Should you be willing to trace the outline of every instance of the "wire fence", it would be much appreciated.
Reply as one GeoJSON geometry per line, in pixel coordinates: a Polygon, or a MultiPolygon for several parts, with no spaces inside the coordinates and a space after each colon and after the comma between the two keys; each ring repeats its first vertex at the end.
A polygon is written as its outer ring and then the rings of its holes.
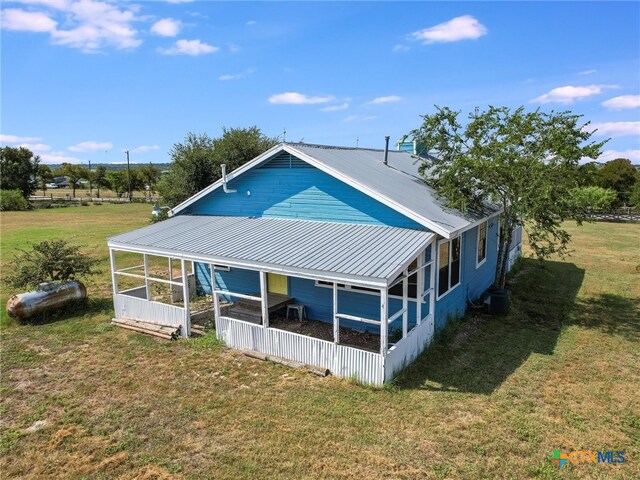
{"type": "Polygon", "coordinates": [[[609,211],[597,211],[591,212],[588,216],[589,219],[595,221],[622,222],[640,222],[640,210],[628,207],[618,209],[609,211]]]}

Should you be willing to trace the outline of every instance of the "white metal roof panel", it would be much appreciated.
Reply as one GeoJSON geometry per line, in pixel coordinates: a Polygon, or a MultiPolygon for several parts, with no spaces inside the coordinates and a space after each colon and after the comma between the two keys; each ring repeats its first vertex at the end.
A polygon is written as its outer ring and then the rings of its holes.
{"type": "Polygon", "coordinates": [[[328,277],[355,283],[385,285],[393,281],[400,271],[422,250],[432,241],[434,234],[426,231],[382,226],[336,223],[289,219],[263,218],[224,216],[199,216],[182,215],[108,239],[110,247],[149,253],[169,255],[178,258],[200,259],[230,266],[280,271],[292,274],[306,274],[312,277],[328,277]]]}

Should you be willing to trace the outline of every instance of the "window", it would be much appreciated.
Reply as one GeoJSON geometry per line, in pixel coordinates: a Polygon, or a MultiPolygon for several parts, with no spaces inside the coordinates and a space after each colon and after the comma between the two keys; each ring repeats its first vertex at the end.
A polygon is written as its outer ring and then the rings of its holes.
{"type": "Polygon", "coordinates": [[[460,247],[461,239],[458,237],[449,241],[444,240],[439,243],[438,256],[438,298],[443,296],[458,285],[460,284],[460,247]]]}
{"type": "Polygon", "coordinates": [[[213,268],[214,267],[216,271],[226,271],[226,272],[230,271],[230,267],[228,266],[221,265],[217,264],[213,264],[213,268]]]}
{"type": "Polygon", "coordinates": [[[478,226],[477,248],[476,269],[480,266],[486,261],[487,253],[487,221],[478,226]]]}
{"type": "MultiPolygon", "coordinates": [[[[370,288],[351,285],[341,284],[343,283],[337,283],[337,288],[341,290],[347,290],[360,291],[368,293],[372,293],[379,294],[379,290],[370,288]]],[[[316,279],[315,284],[316,287],[322,287],[333,288],[333,282],[317,280],[316,279]]]]}

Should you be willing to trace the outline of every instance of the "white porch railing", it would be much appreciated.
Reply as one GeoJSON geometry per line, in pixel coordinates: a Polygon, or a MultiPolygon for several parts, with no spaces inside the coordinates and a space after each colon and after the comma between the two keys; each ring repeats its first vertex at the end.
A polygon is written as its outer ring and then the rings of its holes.
{"type": "MultiPolygon", "coordinates": [[[[153,301],[147,301],[146,298],[139,298],[135,296],[138,292],[133,291],[129,291],[130,294],[120,292],[114,296],[114,300],[115,314],[116,318],[129,317],[146,321],[150,323],[169,325],[183,325],[185,320],[185,308],[153,301]]],[[[145,292],[145,287],[141,287],[142,291],[145,292]]]]}
{"type": "Polygon", "coordinates": [[[377,353],[337,344],[327,341],[273,328],[269,328],[222,316],[216,320],[216,328],[217,334],[229,347],[257,351],[265,354],[284,358],[316,367],[329,369],[333,375],[345,378],[355,377],[363,382],[374,385],[382,385],[385,377],[382,356],[377,353]]]}
{"type": "Polygon", "coordinates": [[[430,314],[418,325],[409,332],[406,337],[402,339],[394,345],[390,347],[385,358],[385,376],[384,381],[390,381],[402,370],[416,359],[432,340],[433,332],[433,316],[430,314]]]}

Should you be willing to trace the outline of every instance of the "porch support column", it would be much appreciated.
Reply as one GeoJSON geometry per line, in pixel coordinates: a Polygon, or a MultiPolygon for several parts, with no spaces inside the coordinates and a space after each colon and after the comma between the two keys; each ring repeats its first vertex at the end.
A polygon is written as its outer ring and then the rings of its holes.
{"type": "Polygon", "coordinates": [[[220,309],[220,304],[217,289],[215,271],[215,265],[210,263],[211,286],[215,317],[214,319],[216,323],[216,331],[217,329],[217,321],[221,314],[220,309]]]}
{"type": "Polygon", "coordinates": [[[182,283],[184,302],[184,315],[183,327],[181,330],[182,336],[189,337],[191,332],[190,311],[189,294],[188,275],[186,265],[186,261],[183,259],[181,259],[182,283]]]}
{"type": "Polygon", "coordinates": [[[402,315],[402,338],[406,338],[408,331],[408,273],[409,271],[407,267],[403,273],[404,276],[402,284],[403,284],[403,290],[402,307],[404,311],[402,315]]]}
{"type": "Polygon", "coordinates": [[[269,328],[269,317],[268,294],[267,277],[267,273],[263,271],[260,271],[260,278],[261,300],[261,304],[262,318],[263,320],[262,324],[264,328],[269,328]]]}
{"type": "MultiPolygon", "coordinates": [[[[424,290],[424,281],[426,272],[425,269],[420,269],[417,274],[416,299],[416,324],[420,325],[422,321],[422,307],[424,290]]],[[[425,263],[425,253],[423,250],[418,257],[417,268],[422,268],[425,263]]]]}
{"type": "MultiPolygon", "coordinates": [[[[118,285],[116,269],[117,269],[116,264],[115,254],[116,250],[109,248],[110,260],[110,264],[112,280],[112,284],[114,299],[118,292],[118,285]]],[[[118,312],[116,312],[117,317],[118,312]]]]}
{"type": "Polygon", "coordinates": [[[380,353],[382,356],[386,356],[388,344],[388,292],[387,288],[385,288],[380,290],[380,353]]]}
{"type": "Polygon", "coordinates": [[[334,343],[339,344],[340,340],[340,326],[339,324],[340,320],[337,316],[338,312],[338,292],[337,283],[333,282],[333,325],[334,343]]]}
{"type": "Polygon", "coordinates": [[[435,287],[436,289],[435,280],[437,266],[436,261],[437,250],[436,252],[437,241],[433,240],[431,246],[431,255],[430,276],[430,280],[429,309],[429,313],[431,317],[432,327],[432,335],[435,329],[435,302],[436,294],[435,287]]]}
{"type": "Polygon", "coordinates": [[[147,254],[143,254],[144,275],[145,277],[146,297],[147,301],[151,301],[151,287],[149,277],[149,271],[148,256],[147,254]]]}
{"type": "Polygon", "coordinates": [[[170,257],[168,257],[168,266],[169,270],[168,275],[170,281],[173,281],[173,277],[172,262],[172,258],[170,257]]]}

